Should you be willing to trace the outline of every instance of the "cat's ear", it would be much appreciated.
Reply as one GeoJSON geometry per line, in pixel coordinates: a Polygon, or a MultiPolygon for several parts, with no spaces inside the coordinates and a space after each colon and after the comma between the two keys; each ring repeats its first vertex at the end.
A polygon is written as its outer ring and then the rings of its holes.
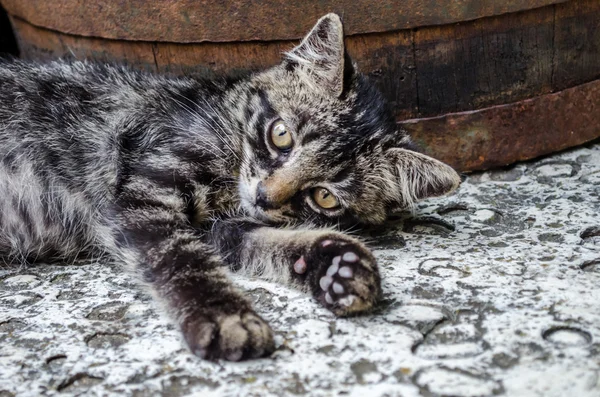
{"type": "Polygon", "coordinates": [[[448,165],[429,156],[413,151],[400,148],[391,148],[386,151],[386,157],[391,164],[395,180],[396,201],[398,205],[398,209],[406,208],[418,200],[430,197],[440,196],[451,192],[457,188],[461,181],[460,177],[454,169],[448,165]]]}
{"type": "Polygon", "coordinates": [[[343,26],[340,17],[333,12],[322,17],[297,47],[286,53],[286,62],[294,66],[294,70],[303,75],[310,84],[316,87],[326,89],[331,96],[340,97],[344,91],[344,78],[348,78],[349,72],[353,66],[351,61],[345,52],[343,26]]]}

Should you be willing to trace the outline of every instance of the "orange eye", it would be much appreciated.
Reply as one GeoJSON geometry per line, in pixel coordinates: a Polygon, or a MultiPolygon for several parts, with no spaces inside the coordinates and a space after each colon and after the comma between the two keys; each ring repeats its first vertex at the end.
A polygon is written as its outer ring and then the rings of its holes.
{"type": "Polygon", "coordinates": [[[274,146],[281,150],[285,150],[290,149],[293,145],[293,140],[291,134],[289,130],[283,121],[279,120],[274,123],[271,127],[270,132],[270,139],[274,146]]]}
{"type": "Polygon", "coordinates": [[[339,203],[336,197],[328,190],[324,188],[319,187],[319,188],[314,189],[312,196],[316,204],[325,209],[332,209],[338,207],[339,203]]]}

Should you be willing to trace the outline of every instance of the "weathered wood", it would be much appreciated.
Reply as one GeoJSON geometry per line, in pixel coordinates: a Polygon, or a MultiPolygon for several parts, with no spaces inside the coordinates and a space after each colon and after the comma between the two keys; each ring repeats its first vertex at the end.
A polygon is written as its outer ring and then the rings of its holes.
{"type": "Polygon", "coordinates": [[[395,112],[397,118],[402,119],[416,117],[418,110],[417,83],[417,77],[413,47],[413,32],[405,30],[388,34],[378,34],[351,36],[347,38],[346,43],[349,52],[357,62],[360,69],[365,72],[384,94],[391,107],[395,112]]]}
{"type": "Polygon", "coordinates": [[[573,1],[563,5],[556,6],[556,20],[554,44],[555,51],[553,77],[553,89],[560,90],[600,78],[600,0],[586,0],[584,1],[573,1]]]}
{"type": "Polygon", "coordinates": [[[587,142],[600,137],[600,79],[555,93],[510,104],[496,106],[475,111],[456,113],[432,118],[409,120],[400,123],[427,153],[463,171],[487,169],[533,158],[587,142]]]}
{"type": "MultiPolygon", "coordinates": [[[[12,22],[18,34],[19,45],[24,58],[46,60],[61,57],[73,57],[77,59],[95,59],[100,61],[124,63],[141,69],[178,75],[184,74],[210,78],[218,74],[228,73],[232,74],[241,73],[273,66],[281,61],[283,52],[292,48],[296,42],[291,41],[220,43],[199,43],[195,44],[135,42],[109,40],[68,35],[36,27],[22,20],[13,17],[12,22]]],[[[376,34],[365,36],[352,36],[347,38],[347,49],[357,61],[361,70],[368,74],[384,93],[399,119],[417,117],[416,76],[412,47],[412,33],[408,31],[400,31],[393,34],[376,34]]]]}
{"type": "MultiPolygon", "coordinates": [[[[597,78],[600,70],[600,55],[598,51],[600,40],[600,3],[595,0],[580,0],[563,4],[556,13],[553,6],[524,12],[452,25],[347,37],[348,49],[365,73],[370,75],[392,105],[398,118],[429,117],[445,113],[477,109],[498,104],[518,101],[597,78]],[[577,18],[579,10],[583,11],[586,23],[577,18]]],[[[210,76],[216,73],[242,72],[271,66],[280,61],[282,52],[294,45],[289,41],[184,44],[164,42],[117,41],[68,35],[35,27],[18,19],[14,18],[24,56],[31,58],[64,56],[73,55],[79,58],[93,58],[108,61],[123,61],[134,66],[161,72],[210,76]]]]}
{"type": "Polygon", "coordinates": [[[553,7],[546,7],[533,11],[474,21],[459,25],[450,25],[420,29],[415,34],[416,65],[418,84],[418,114],[423,117],[481,108],[491,105],[516,101],[550,92],[551,88],[553,49],[554,17],[553,7]]]}
{"type": "Polygon", "coordinates": [[[244,42],[236,43],[203,43],[195,45],[170,43],[155,43],[154,52],[157,70],[162,73],[197,75],[203,77],[209,77],[215,74],[236,74],[269,67],[281,62],[283,52],[293,48],[293,42],[277,41],[279,42],[263,43],[244,42]]]}
{"type": "Polygon", "coordinates": [[[50,60],[58,58],[92,59],[102,62],[124,63],[140,69],[156,72],[155,60],[152,49],[154,44],[147,42],[128,42],[91,38],[83,38],[51,31],[39,28],[11,16],[11,22],[14,27],[20,52],[22,58],[32,60],[50,60]]]}
{"type": "Polygon", "coordinates": [[[344,17],[346,33],[350,35],[388,31],[459,22],[531,9],[568,1],[564,0],[395,0],[312,0],[299,1],[279,0],[265,0],[258,2],[250,0],[179,0],[175,1],[119,0],[92,1],[88,0],[0,0],[9,13],[37,26],[71,34],[115,39],[188,43],[208,41],[214,42],[260,40],[292,40],[301,38],[319,17],[329,12],[336,12],[344,17]]]}
{"type": "Polygon", "coordinates": [[[16,42],[10,25],[8,17],[4,9],[0,8],[0,57],[7,54],[16,55],[18,51],[16,46],[16,42]]]}
{"type": "MultiPolygon", "coordinates": [[[[462,170],[487,168],[541,155],[589,140],[600,135],[600,120],[589,112],[599,114],[600,80],[600,0],[572,0],[564,3],[521,12],[442,26],[425,26],[414,29],[348,36],[346,41],[349,52],[361,69],[373,79],[392,106],[398,119],[412,119],[406,125],[429,152],[462,170]],[[576,86],[591,81],[597,84],[576,86]],[[556,90],[566,90],[552,95],[556,90]]],[[[216,73],[242,73],[271,66],[280,62],[282,53],[297,42],[288,40],[184,43],[166,41],[124,41],[72,35],[37,27],[13,15],[12,19],[23,56],[32,59],[46,59],[60,57],[88,58],[111,62],[122,62],[138,68],[164,73],[212,77],[216,73]]],[[[421,4],[448,3],[465,5],[468,1],[423,0],[421,4]]],[[[160,33],[168,38],[169,30],[160,33]]],[[[480,1],[484,9],[488,2],[480,1]]],[[[512,5],[517,2],[497,2],[512,5]]],[[[136,0],[123,1],[138,4],[136,0]]],[[[290,32],[297,28],[290,25],[290,32]]]]}
{"type": "Polygon", "coordinates": [[[202,43],[194,44],[162,43],[121,41],[68,35],[36,27],[24,21],[13,17],[11,20],[14,25],[22,55],[25,59],[38,59],[47,60],[62,57],[81,59],[94,59],[100,61],[122,63],[138,68],[151,71],[178,75],[187,74],[202,77],[212,77],[217,74],[230,73],[245,73],[250,70],[266,68],[280,62],[284,51],[292,48],[293,42],[280,42],[260,43],[252,42],[230,43],[202,43]]]}

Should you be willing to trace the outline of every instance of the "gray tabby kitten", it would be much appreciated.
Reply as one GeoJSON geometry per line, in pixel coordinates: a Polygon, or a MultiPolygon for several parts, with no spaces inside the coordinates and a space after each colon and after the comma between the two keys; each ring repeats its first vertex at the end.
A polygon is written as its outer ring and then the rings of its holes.
{"type": "Polygon", "coordinates": [[[235,360],[265,356],[274,351],[273,331],[227,278],[226,267],[245,274],[291,285],[308,292],[338,316],[368,311],[380,296],[380,278],[374,257],[361,241],[324,226],[382,223],[390,213],[407,207],[420,198],[448,193],[459,185],[459,176],[447,165],[411,150],[410,140],[398,127],[378,92],[357,70],[345,51],[342,24],[337,14],[325,15],[297,47],[288,52],[280,66],[236,80],[199,81],[191,78],[165,78],[105,65],[60,61],[43,65],[13,61],[0,63],[0,256],[7,263],[60,262],[103,255],[120,262],[147,284],[179,325],[192,352],[203,358],[235,360]]]}

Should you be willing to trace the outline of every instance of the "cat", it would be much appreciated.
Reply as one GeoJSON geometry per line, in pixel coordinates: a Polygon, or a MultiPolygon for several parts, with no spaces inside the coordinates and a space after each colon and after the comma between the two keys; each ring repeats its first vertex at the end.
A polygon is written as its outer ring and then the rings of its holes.
{"type": "Polygon", "coordinates": [[[380,224],[391,214],[411,206],[417,199],[449,193],[457,188],[461,180],[452,167],[416,151],[407,134],[399,128],[381,95],[358,69],[345,50],[342,21],[335,13],[322,17],[298,46],[285,53],[281,65],[243,77],[206,80],[157,76],[116,66],[61,60],[43,64],[14,60],[0,62],[0,255],[5,263],[62,262],[91,257],[120,263],[150,289],[178,325],[191,352],[202,358],[235,361],[266,356],[274,351],[273,331],[228,279],[226,269],[300,288],[338,316],[344,316],[369,311],[381,296],[380,277],[375,258],[362,242],[333,228],[361,224],[380,224]]]}

